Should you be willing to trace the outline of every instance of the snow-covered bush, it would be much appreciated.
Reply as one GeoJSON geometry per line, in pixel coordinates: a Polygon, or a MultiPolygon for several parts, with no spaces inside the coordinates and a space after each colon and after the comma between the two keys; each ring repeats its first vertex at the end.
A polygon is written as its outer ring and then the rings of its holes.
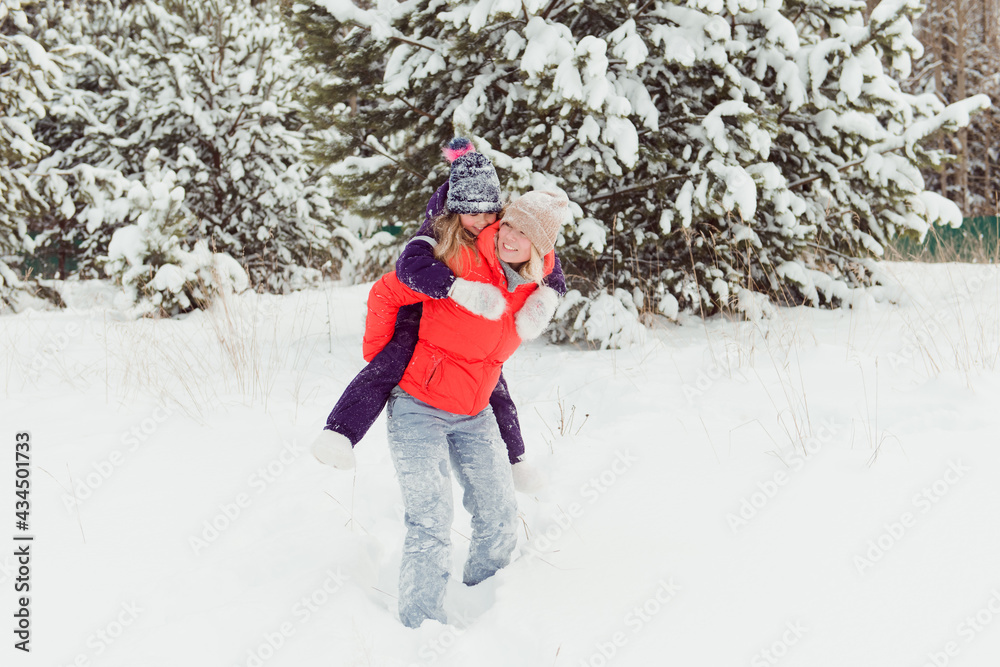
{"type": "Polygon", "coordinates": [[[186,194],[178,206],[192,223],[178,239],[194,248],[200,240],[240,261],[257,287],[279,292],[338,268],[350,234],[336,225],[329,182],[306,156],[310,146],[302,111],[292,94],[314,82],[315,72],[298,61],[296,48],[275,2],[243,0],[170,0],[166,2],[113,0],[48,0],[40,21],[50,46],[73,45],[80,54],[53,101],[52,120],[40,133],[54,149],[44,167],[68,175],[60,181],[53,180],[47,194],[56,204],[53,217],[37,221],[39,234],[53,252],[65,246],[80,246],[81,271],[96,272],[116,230],[137,214],[121,207],[132,202],[116,172],[131,182],[145,181],[144,161],[151,147],[158,149],[163,167],[172,171],[186,194]],[[89,172],[69,171],[78,164],[89,165],[89,172]]]}
{"type": "Polygon", "coordinates": [[[37,166],[39,195],[47,204],[44,210],[34,211],[25,221],[32,240],[32,253],[40,263],[54,262],[56,275],[64,277],[75,269],[80,278],[100,276],[97,258],[105,254],[111,234],[127,217],[125,194],[130,184],[119,168],[127,165],[119,156],[107,161],[102,137],[114,135],[113,126],[102,125],[102,107],[117,102],[119,92],[114,85],[114,78],[107,75],[108,55],[115,56],[109,45],[119,43],[128,32],[124,27],[124,14],[108,12],[108,6],[103,2],[38,0],[33,19],[39,40],[49,49],[63,56],[63,75],[52,85],[47,115],[33,122],[34,133],[44,140],[50,150],[37,166]],[[118,200],[116,221],[102,217],[106,203],[118,200]],[[102,40],[104,52],[94,49],[95,40],[102,40]]]}
{"type": "Polygon", "coordinates": [[[33,38],[33,28],[25,9],[32,3],[19,0],[0,0],[0,302],[8,304],[13,293],[24,285],[12,266],[32,247],[25,223],[25,216],[45,209],[45,201],[38,192],[35,163],[48,151],[47,146],[32,131],[31,122],[45,116],[47,100],[51,97],[51,87],[61,74],[60,62],[33,38]]]}
{"type": "Polygon", "coordinates": [[[749,292],[767,295],[773,302],[836,306],[847,289],[872,282],[866,259],[879,257],[886,242],[902,232],[922,235],[932,223],[961,221],[957,206],[925,190],[919,167],[939,163],[944,155],[923,145],[938,129],[956,130],[989,101],[979,97],[946,107],[932,95],[910,96],[899,88],[921,46],[912,36],[910,18],[920,7],[918,0],[885,0],[865,19],[865,3],[858,0],[682,0],[555,2],[551,0],[382,3],[368,11],[347,0],[326,0],[299,7],[296,23],[313,63],[326,75],[310,102],[316,117],[337,130],[324,155],[335,164],[339,196],[357,213],[381,220],[418,221],[427,198],[447,173],[438,149],[454,134],[469,134],[498,167],[502,181],[513,194],[540,188],[560,188],[569,195],[575,221],[565,228],[558,248],[571,284],[582,294],[576,308],[564,309],[556,337],[571,338],[587,327],[585,302],[624,295],[648,312],[672,315],[680,308],[706,315],[725,309],[763,311],[749,292]]]}
{"type": "Polygon", "coordinates": [[[219,294],[247,289],[249,282],[246,273],[230,255],[211,251],[206,240],[200,239],[191,246],[186,240],[197,223],[184,206],[185,190],[176,184],[176,174],[170,169],[162,169],[157,165],[158,155],[154,149],[148,157],[143,182],[134,181],[126,195],[132,212],[139,212],[133,222],[116,230],[109,244],[105,267],[106,274],[123,287],[125,300],[118,304],[138,315],[149,316],[172,315],[205,306],[219,294]]]}
{"type": "Polygon", "coordinates": [[[578,339],[589,341],[603,348],[620,348],[644,341],[645,334],[640,315],[632,296],[623,290],[617,289],[614,294],[602,293],[591,299],[586,298],[576,289],[569,291],[560,303],[555,316],[558,320],[573,320],[566,337],[570,343],[578,339]]]}

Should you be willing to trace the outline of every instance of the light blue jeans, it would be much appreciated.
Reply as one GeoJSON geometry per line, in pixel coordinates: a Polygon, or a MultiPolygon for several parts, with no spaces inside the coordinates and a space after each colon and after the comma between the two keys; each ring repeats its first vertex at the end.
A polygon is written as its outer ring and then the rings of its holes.
{"type": "Polygon", "coordinates": [[[403,549],[399,586],[399,613],[402,624],[416,628],[427,618],[447,622],[443,607],[446,584],[450,575],[450,554],[453,507],[450,467],[464,490],[463,504],[472,517],[472,532],[469,556],[464,569],[463,583],[470,585],[477,584],[508,564],[516,542],[516,505],[510,463],[490,406],[475,416],[448,413],[422,402],[396,387],[388,402],[388,442],[402,493],[407,531],[403,549]]]}

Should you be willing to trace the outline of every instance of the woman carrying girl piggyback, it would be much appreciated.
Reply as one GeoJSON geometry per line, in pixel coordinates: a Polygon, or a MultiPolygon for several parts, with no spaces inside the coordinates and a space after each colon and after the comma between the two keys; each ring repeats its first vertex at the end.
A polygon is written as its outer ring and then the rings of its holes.
{"type": "Polygon", "coordinates": [[[428,618],[446,622],[443,604],[450,563],[450,537],[453,515],[450,467],[463,488],[463,504],[472,516],[472,538],[462,582],[474,586],[508,564],[516,542],[516,509],[511,465],[489,402],[504,363],[522,342],[518,329],[534,317],[521,309],[554,266],[553,246],[568,204],[562,193],[530,192],[507,207],[502,219],[482,229],[471,244],[455,231],[443,230],[435,252],[462,280],[496,286],[503,296],[502,312],[497,320],[475,315],[451,299],[435,299],[409,288],[392,272],[376,282],[370,293],[363,349],[366,360],[372,359],[393,336],[398,310],[406,304],[423,302],[419,336],[411,361],[388,403],[388,442],[403,497],[407,530],[400,572],[399,613],[403,624],[415,628],[428,618]]]}
{"type": "MultiPolygon", "coordinates": [[[[451,165],[449,178],[428,201],[425,222],[404,249],[396,264],[396,275],[405,285],[434,299],[451,299],[472,313],[491,319],[498,319],[507,305],[501,290],[492,284],[458,277],[439,257],[450,257],[461,248],[474,249],[475,237],[498,218],[503,209],[498,177],[490,161],[475,150],[467,139],[455,138],[443,150],[451,165]]],[[[386,404],[392,389],[400,382],[416,344],[421,312],[421,304],[400,308],[393,336],[378,355],[351,381],[329,415],[326,426],[313,446],[313,452],[320,461],[339,468],[349,468],[354,466],[353,448],[370,428],[386,404]]],[[[502,373],[490,399],[519,489],[529,491],[538,485],[539,479],[521,459],[525,449],[515,408],[502,373]]],[[[554,311],[559,296],[567,291],[558,259],[554,254],[554,268],[544,279],[544,286],[533,293],[523,306],[519,334],[525,340],[537,337],[546,326],[554,311]]]]}

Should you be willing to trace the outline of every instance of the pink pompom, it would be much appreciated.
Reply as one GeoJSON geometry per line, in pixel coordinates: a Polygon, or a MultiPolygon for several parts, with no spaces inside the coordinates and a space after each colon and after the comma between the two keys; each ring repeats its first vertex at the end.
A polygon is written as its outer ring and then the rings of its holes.
{"type": "Polygon", "coordinates": [[[475,148],[470,140],[460,137],[451,140],[442,150],[443,154],[450,164],[458,158],[470,152],[475,152],[475,148]]]}

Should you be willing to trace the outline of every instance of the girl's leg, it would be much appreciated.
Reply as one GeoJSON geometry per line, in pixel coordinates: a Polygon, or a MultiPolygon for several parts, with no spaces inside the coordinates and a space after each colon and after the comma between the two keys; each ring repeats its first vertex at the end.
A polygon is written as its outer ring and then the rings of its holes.
{"type": "Polygon", "coordinates": [[[487,407],[484,411],[453,425],[449,440],[452,465],[464,490],[463,503],[472,516],[472,534],[469,557],[464,570],[463,583],[474,585],[493,575],[496,571],[509,564],[512,551],[516,545],[516,504],[510,463],[491,408],[487,407]]]}
{"type": "Polygon", "coordinates": [[[354,446],[366,434],[385,406],[391,391],[399,383],[412,356],[418,337],[419,324],[422,308],[420,304],[401,308],[397,317],[395,333],[387,345],[349,384],[328,417],[325,429],[334,431],[347,437],[354,446]]]}
{"type": "Polygon", "coordinates": [[[516,408],[510,394],[502,372],[490,399],[490,404],[496,419],[502,439],[505,443],[510,464],[516,463],[524,453],[525,449],[516,408]]]}
{"type": "Polygon", "coordinates": [[[404,543],[399,582],[399,613],[401,622],[408,627],[418,627],[426,618],[446,622],[443,603],[450,566],[450,534],[453,517],[451,482],[448,460],[447,427],[434,413],[434,409],[397,389],[389,400],[388,417],[388,444],[401,489],[405,512],[404,520],[407,531],[404,543]]]}

